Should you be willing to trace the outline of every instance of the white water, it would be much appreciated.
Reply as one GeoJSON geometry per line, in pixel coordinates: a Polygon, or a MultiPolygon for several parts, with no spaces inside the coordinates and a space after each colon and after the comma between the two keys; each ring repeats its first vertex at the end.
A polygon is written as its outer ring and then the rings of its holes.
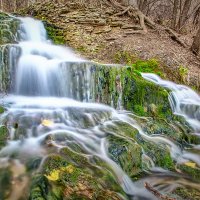
{"type": "Polygon", "coordinates": [[[47,38],[46,30],[45,29],[42,23],[42,22],[34,20],[31,18],[19,18],[22,22],[20,26],[20,35],[21,41],[25,41],[40,42],[46,42],[47,38]]]}
{"type": "Polygon", "coordinates": [[[157,84],[163,87],[167,88],[171,90],[169,98],[172,109],[174,113],[174,114],[183,116],[190,124],[194,129],[197,133],[200,133],[200,96],[191,89],[190,88],[183,85],[178,85],[174,83],[169,81],[163,80],[158,76],[154,74],[142,74],[143,78],[144,78],[157,84]]]}
{"type": "MultiPolygon", "coordinates": [[[[146,177],[142,180],[135,182],[122,170],[120,166],[109,157],[108,148],[109,144],[107,136],[112,135],[130,142],[133,145],[138,145],[131,137],[124,134],[124,131],[119,135],[114,132],[110,127],[117,127],[117,122],[122,122],[129,125],[133,130],[137,130],[144,141],[158,145],[162,145],[164,149],[168,149],[174,162],[178,165],[191,160],[200,166],[200,159],[198,154],[190,153],[187,149],[183,149],[173,141],[165,137],[159,135],[155,136],[151,136],[145,133],[131,114],[124,111],[119,112],[108,106],[92,103],[86,103],[74,100],[74,94],[74,89],[78,90],[81,84],[85,88],[81,94],[76,91],[75,98],[87,102],[89,101],[89,93],[88,86],[90,78],[89,73],[82,75],[79,71],[79,63],[84,63],[83,59],[79,58],[68,49],[61,47],[52,45],[47,39],[45,30],[41,22],[28,18],[21,18],[22,23],[20,32],[21,38],[19,45],[22,51],[19,60],[16,64],[16,75],[14,95],[9,95],[2,100],[7,110],[2,116],[0,120],[2,124],[6,124],[9,129],[10,133],[8,144],[0,152],[0,169],[3,162],[10,162],[6,159],[15,155],[18,162],[23,165],[24,160],[36,156],[42,156],[44,161],[50,151],[48,145],[45,144],[47,136],[55,136],[51,142],[55,152],[59,152],[62,148],[67,147],[72,143],[79,145],[84,152],[82,156],[91,158],[97,157],[108,165],[108,170],[112,171],[114,176],[130,199],[137,199],[142,200],[147,199],[152,200],[157,198],[144,187],[144,182],[150,182],[154,187],[161,186],[160,191],[169,192],[178,185],[188,186],[192,182],[179,174],[169,172],[159,168],[155,168],[154,179],[146,177]],[[13,124],[18,124],[22,133],[19,134],[13,124]],[[71,71],[72,63],[76,63],[76,71],[71,71]],[[47,127],[42,122],[47,119],[50,123],[47,127]],[[73,76],[73,74],[79,74],[79,76],[73,76]],[[80,95],[85,96],[80,99],[80,95]]],[[[175,84],[163,81],[154,75],[147,74],[143,74],[143,77],[156,83],[169,88],[173,90],[171,98],[171,104],[175,113],[183,115],[192,124],[196,131],[198,131],[199,125],[198,112],[188,112],[186,107],[192,105],[199,105],[199,96],[185,87],[180,88],[175,84]]],[[[152,159],[143,151],[143,158],[149,161],[149,167],[154,167],[155,165],[152,159]]],[[[25,185],[18,190],[21,192],[25,185]]],[[[199,187],[194,184],[194,189],[199,187]]]]}
{"type": "MultiPolygon", "coordinates": [[[[47,38],[47,34],[42,22],[34,20],[31,18],[20,18],[21,22],[21,26],[19,32],[20,36],[20,40],[19,46],[21,50],[21,55],[16,67],[17,68],[16,77],[15,93],[18,95],[41,96],[71,96],[67,91],[69,91],[69,85],[66,81],[67,77],[62,68],[63,63],[77,62],[75,63],[84,62],[84,60],[75,55],[69,48],[64,48],[60,46],[56,46],[51,44],[47,38]]],[[[66,73],[70,73],[69,69],[66,73]]]]}

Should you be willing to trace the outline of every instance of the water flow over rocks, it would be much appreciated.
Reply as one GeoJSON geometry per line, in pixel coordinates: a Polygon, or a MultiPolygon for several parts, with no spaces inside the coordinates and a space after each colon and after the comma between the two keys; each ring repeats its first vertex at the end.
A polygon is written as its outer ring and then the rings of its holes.
{"type": "Polygon", "coordinates": [[[71,96],[67,93],[69,87],[68,82],[69,80],[66,81],[66,75],[70,73],[70,63],[77,63],[77,66],[79,66],[79,62],[84,62],[84,59],[79,58],[68,49],[58,46],[51,45],[50,41],[47,40],[46,32],[43,25],[41,21],[36,21],[30,18],[21,18],[20,37],[21,41],[19,45],[22,51],[18,64],[17,68],[16,79],[16,86],[15,90],[16,94],[20,95],[39,96],[71,96]],[[64,64],[67,71],[65,73],[62,69],[64,64]]]}
{"type": "MultiPolygon", "coordinates": [[[[172,137],[163,133],[153,134],[148,130],[153,128],[153,117],[140,117],[130,112],[115,109],[105,105],[94,103],[94,85],[92,72],[95,68],[95,64],[79,58],[68,49],[53,45],[47,40],[45,30],[41,22],[28,18],[20,18],[21,24],[19,32],[20,40],[18,47],[22,50],[17,61],[14,51],[10,57],[14,59],[15,77],[11,77],[14,83],[14,88],[10,88],[10,94],[1,100],[6,110],[1,116],[0,121],[4,131],[2,137],[6,138],[7,143],[0,143],[0,199],[39,199],[136,199],[140,200],[166,198],[180,198],[187,193],[187,188],[192,187],[197,194],[200,188],[198,183],[200,161],[198,144],[180,144],[172,137]],[[179,190],[176,188],[184,188],[179,190]]],[[[193,115],[187,112],[187,108],[190,104],[195,105],[189,96],[183,109],[182,102],[178,95],[174,96],[172,106],[176,113],[187,116],[187,120],[195,118],[195,124],[199,123],[198,113],[193,115]]],[[[171,128],[164,129],[160,132],[167,130],[174,134],[187,135],[186,131],[191,130],[187,124],[175,124],[158,119],[159,123],[171,128]]],[[[153,75],[143,75],[144,77],[157,83],[165,82],[153,75]]],[[[121,91],[120,83],[116,82],[117,91],[121,91]]],[[[197,135],[199,130],[197,126],[193,126],[197,135]]],[[[122,95],[119,95],[121,105],[122,95]]],[[[174,83],[172,90],[177,87],[174,83]]],[[[119,104],[117,108],[123,108],[119,104]]],[[[195,94],[198,101],[199,96],[195,94]]]]}
{"type": "Polygon", "coordinates": [[[161,78],[154,74],[143,74],[142,76],[146,79],[171,90],[171,92],[169,98],[171,105],[174,114],[183,116],[187,120],[197,133],[199,133],[200,131],[200,96],[191,89],[183,85],[178,85],[172,82],[163,80],[161,78]]]}

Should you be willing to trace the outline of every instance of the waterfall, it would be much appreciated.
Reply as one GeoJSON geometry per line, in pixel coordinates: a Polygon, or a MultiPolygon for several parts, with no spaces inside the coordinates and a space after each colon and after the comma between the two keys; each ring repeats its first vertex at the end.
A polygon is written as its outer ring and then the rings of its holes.
{"type": "Polygon", "coordinates": [[[200,132],[200,122],[199,124],[200,118],[200,97],[198,94],[188,87],[182,85],[178,85],[172,82],[163,80],[161,78],[154,74],[150,74],[146,73],[148,74],[142,74],[142,76],[146,79],[171,90],[171,92],[169,98],[172,110],[173,110],[174,114],[183,116],[190,124],[194,129],[196,132],[200,132]]]}
{"type": "Polygon", "coordinates": [[[19,18],[22,23],[20,25],[20,31],[19,29],[20,39],[21,41],[38,42],[47,42],[47,34],[42,22],[34,20],[31,18],[19,18]]]}
{"type": "MultiPolygon", "coordinates": [[[[43,198],[50,199],[61,195],[59,199],[76,198],[86,198],[91,199],[136,200],[153,200],[158,199],[159,195],[168,199],[167,195],[175,196],[180,194],[171,192],[180,187],[200,190],[198,180],[194,181],[190,171],[183,167],[192,165],[192,170],[199,170],[200,158],[198,153],[199,145],[183,141],[180,145],[174,138],[174,134],[178,133],[180,137],[185,137],[192,128],[184,124],[179,125],[179,120],[175,122],[152,117],[142,117],[130,112],[123,110],[122,104],[126,97],[122,90],[121,78],[127,83],[128,78],[115,74],[111,76],[113,83],[112,88],[114,92],[110,91],[105,80],[98,77],[98,73],[105,73],[100,66],[96,73],[97,64],[78,57],[70,48],[54,45],[48,39],[44,26],[40,21],[29,18],[19,18],[18,42],[8,49],[3,47],[1,52],[9,52],[8,59],[2,59],[0,77],[3,81],[6,75],[7,80],[0,83],[1,92],[8,91],[8,95],[1,99],[1,103],[7,111],[0,115],[0,128],[8,129],[5,146],[0,146],[0,173],[2,169],[12,174],[12,178],[6,180],[10,181],[10,186],[5,189],[0,184],[0,198],[7,199],[19,199],[25,195],[25,199],[43,198]],[[109,100],[104,102],[116,104],[117,110],[107,105],[95,103],[96,98],[99,103],[104,98],[97,93],[102,87],[109,100]],[[149,133],[155,126],[159,133],[149,133]],[[166,160],[167,169],[162,163],[166,160]],[[118,99],[114,99],[116,92],[118,99]],[[157,197],[154,190],[158,191],[157,197]]],[[[184,116],[198,135],[199,129],[199,95],[188,88],[164,81],[154,74],[141,74],[144,78],[171,90],[170,101],[173,112],[178,115],[184,116]]],[[[135,91],[134,81],[132,81],[132,87],[130,91],[135,91]]],[[[109,75],[106,70],[105,76],[109,75]]]]}
{"type": "Polygon", "coordinates": [[[83,78],[88,76],[86,70],[79,76],[74,76],[75,80],[71,80],[70,77],[73,77],[73,73],[81,73],[81,69],[77,69],[83,65],[87,65],[86,61],[81,58],[77,56],[69,49],[58,46],[53,45],[48,41],[46,32],[42,23],[31,18],[20,18],[21,22],[20,31],[19,29],[20,37],[20,41],[19,45],[22,51],[20,58],[19,58],[16,75],[15,95],[42,96],[51,96],[70,97],[77,98],[79,100],[88,99],[87,95],[87,91],[77,91],[78,94],[74,94],[74,89],[76,84],[83,85],[80,87],[87,88],[85,85],[89,80],[83,78]],[[80,96],[84,96],[83,99],[80,99],[80,96]]]}

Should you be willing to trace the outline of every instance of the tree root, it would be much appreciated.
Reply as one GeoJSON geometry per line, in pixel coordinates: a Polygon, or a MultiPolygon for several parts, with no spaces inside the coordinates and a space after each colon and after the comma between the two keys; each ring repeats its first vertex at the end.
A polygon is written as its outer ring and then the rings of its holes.
{"type": "Polygon", "coordinates": [[[115,14],[114,16],[119,16],[123,15],[129,11],[131,7],[130,5],[129,7],[128,7],[123,11],[115,14]]]}
{"type": "Polygon", "coordinates": [[[156,27],[155,23],[149,18],[142,13],[139,9],[132,6],[130,6],[126,7],[117,2],[118,1],[112,0],[108,0],[111,4],[111,5],[115,7],[119,12],[114,15],[115,16],[120,16],[126,14],[131,18],[138,18],[139,20],[140,25],[142,30],[138,31],[133,31],[127,34],[137,33],[138,34],[146,34],[148,31],[146,26],[147,24],[150,28],[155,29],[156,27]]]}
{"type": "MultiPolygon", "coordinates": [[[[121,16],[126,14],[131,18],[137,18],[139,19],[139,23],[141,27],[141,30],[131,31],[126,33],[126,35],[133,34],[146,34],[148,31],[147,26],[151,27],[150,28],[155,30],[156,28],[158,31],[156,24],[148,17],[141,12],[138,8],[131,6],[126,7],[122,5],[118,2],[115,0],[107,0],[107,2],[108,2],[118,10],[118,11],[120,11],[113,15],[116,16],[121,16]]],[[[186,48],[188,46],[182,41],[181,41],[177,34],[172,30],[169,28],[165,28],[164,30],[168,32],[172,40],[176,41],[177,43],[186,48]]]]}

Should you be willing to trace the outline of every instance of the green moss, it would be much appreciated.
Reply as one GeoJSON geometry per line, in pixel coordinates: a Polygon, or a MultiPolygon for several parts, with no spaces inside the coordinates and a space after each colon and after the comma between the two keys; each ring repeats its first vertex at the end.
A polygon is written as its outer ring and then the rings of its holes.
{"type": "Polygon", "coordinates": [[[153,73],[157,74],[162,77],[163,75],[163,73],[160,67],[160,64],[158,60],[154,58],[147,60],[140,60],[136,55],[132,54],[128,51],[118,51],[114,56],[115,63],[119,63],[129,65],[135,70],[133,70],[136,75],[140,76],[140,73],[153,73]]]}
{"type": "Polygon", "coordinates": [[[49,190],[49,186],[48,181],[46,177],[41,175],[35,175],[32,180],[31,185],[29,200],[46,200],[47,198],[47,197],[49,190]]]}
{"type": "Polygon", "coordinates": [[[61,171],[60,176],[60,178],[59,183],[65,186],[66,185],[68,184],[69,185],[72,187],[75,187],[77,185],[79,178],[82,175],[80,174],[84,171],[82,168],[82,170],[76,167],[73,167],[73,172],[71,173],[66,172],[68,171],[61,171]]]}
{"type": "Polygon", "coordinates": [[[111,105],[116,108],[119,108],[119,103],[125,109],[133,112],[138,115],[143,116],[157,116],[161,118],[165,118],[166,117],[170,118],[173,116],[168,99],[168,92],[164,89],[154,84],[143,79],[140,74],[142,70],[148,72],[156,71],[158,64],[156,60],[150,60],[147,62],[138,61],[134,66],[130,66],[120,67],[114,66],[110,67],[106,66],[96,66],[93,76],[95,80],[95,87],[94,96],[97,101],[106,104],[111,105]],[[152,112],[150,105],[156,105],[156,112],[152,112]]]}
{"type": "Polygon", "coordinates": [[[134,109],[133,107],[135,113],[137,113],[137,115],[141,116],[145,116],[146,114],[146,113],[143,106],[139,105],[134,105],[134,109]]]}
{"type": "Polygon", "coordinates": [[[61,151],[61,156],[57,155],[52,155],[45,161],[44,165],[44,169],[45,177],[37,176],[32,181],[31,197],[48,199],[97,199],[100,195],[105,194],[105,199],[110,194],[113,194],[113,198],[111,195],[110,199],[116,200],[120,200],[119,199],[114,191],[118,192],[123,193],[113,177],[107,170],[101,170],[92,165],[88,162],[86,163],[81,161],[82,156],[78,154],[74,153],[69,155],[67,154],[73,151],[69,151],[65,148],[61,151]],[[66,159],[68,164],[62,162],[66,159]],[[70,156],[68,160],[66,156],[70,156]],[[40,180],[40,184],[36,183],[40,180]],[[83,165],[78,165],[81,163],[83,165]],[[95,173],[95,178],[93,177],[95,173]],[[93,169],[96,168],[96,171],[93,169]]]}
{"type": "Polygon", "coordinates": [[[8,129],[4,126],[0,126],[0,148],[4,146],[5,146],[7,139],[9,135],[9,133],[8,129]]]}
{"type": "Polygon", "coordinates": [[[182,66],[180,66],[179,69],[178,68],[180,78],[183,83],[185,82],[185,79],[188,73],[188,69],[186,67],[182,66]]]}
{"type": "Polygon", "coordinates": [[[18,27],[19,23],[19,20],[8,15],[4,13],[0,12],[0,22],[1,20],[0,27],[0,44],[3,44],[16,42],[15,39],[16,41],[18,27]]]}
{"type": "Polygon", "coordinates": [[[190,200],[199,200],[200,198],[200,194],[199,190],[196,190],[192,188],[187,187],[189,188],[180,188],[176,189],[173,193],[179,196],[183,199],[190,200]]]}
{"type": "Polygon", "coordinates": [[[115,63],[127,64],[131,64],[131,63],[135,62],[135,61],[137,58],[137,56],[133,54],[129,53],[131,52],[125,51],[119,51],[115,53],[114,58],[115,63]]]}
{"type": "Polygon", "coordinates": [[[74,151],[73,151],[68,148],[64,148],[61,150],[61,154],[64,158],[70,162],[75,164],[79,166],[85,166],[85,167],[89,165],[87,158],[81,155],[80,153],[83,153],[81,149],[79,148],[81,147],[73,146],[74,147],[70,146],[72,148],[73,148],[74,151]]]}
{"type": "MultiPolygon", "coordinates": [[[[148,115],[152,116],[152,111],[149,106],[149,105],[154,104],[157,108],[159,105],[159,111],[163,110],[163,114],[165,109],[170,111],[166,114],[172,115],[170,107],[168,100],[168,93],[164,89],[149,82],[145,80],[141,77],[136,74],[135,73],[135,68],[138,69],[136,64],[136,66],[134,67],[123,67],[121,70],[121,75],[122,89],[123,87],[122,93],[123,107],[124,105],[125,109],[130,110],[139,115],[148,115]]],[[[146,67],[146,64],[142,65],[146,67]]],[[[153,63],[152,66],[154,66],[153,63]]]]}
{"type": "Polygon", "coordinates": [[[48,35],[48,38],[52,40],[54,43],[55,44],[60,45],[64,45],[65,43],[64,34],[64,30],[60,28],[54,26],[46,22],[44,22],[45,27],[48,35]]]}
{"type": "Polygon", "coordinates": [[[146,142],[142,144],[142,146],[145,152],[153,161],[156,167],[157,166],[162,167],[164,169],[168,170],[175,171],[175,164],[171,157],[169,150],[167,148],[163,148],[163,146],[155,144],[148,142],[146,142]]]}
{"type": "Polygon", "coordinates": [[[50,156],[46,159],[43,167],[45,175],[46,174],[48,174],[54,170],[59,168],[67,166],[68,163],[67,162],[65,159],[58,155],[52,155],[50,156]]]}
{"type": "Polygon", "coordinates": [[[135,73],[153,73],[157,74],[161,76],[163,76],[161,71],[159,61],[155,59],[150,59],[148,60],[138,60],[133,64],[132,65],[133,69],[134,67],[135,73]]]}
{"type": "MultiPolygon", "coordinates": [[[[148,141],[144,140],[137,130],[135,130],[129,125],[125,123],[118,122],[115,126],[109,126],[110,133],[116,135],[116,136],[109,136],[108,135],[109,145],[108,151],[111,158],[122,167],[122,168],[132,179],[137,180],[145,175],[144,169],[149,170],[149,166],[148,163],[142,161],[141,157],[142,157],[143,152],[150,157],[156,166],[162,167],[165,169],[175,171],[175,165],[173,159],[171,158],[170,151],[162,145],[148,141]],[[120,138],[116,138],[117,135],[120,138]]],[[[168,134],[168,137],[176,137],[176,130],[168,128],[164,133],[165,128],[160,128],[160,125],[164,125],[161,123],[156,125],[156,120],[152,122],[153,129],[149,121],[134,117],[137,122],[142,125],[142,128],[146,134],[168,134]],[[148,126],[150,130],[146,130],[148,126]]]]}
{"type": "Polygon", "coordinates": [[[110,156],[117,164],[121,166],[121,167],[128,175],[134,179],[136,177],[142,172],[141,168],[142,169],[141,165],[142,163],[141,159],[142,151],[141,147],[136,143],[129,142],[122,138],[120,138],[113,136],[109,136],[108,138],[109,144],[108,151],[110,156]]]}
{"type": "Polygon", "coordinates": [[[80,52],[87,52],[87,48],[82,45],[83,46],[80,46],[76,49],[80,52]]]}
{"type": "Polygon", "coordinates": [[[189,166],[183,165],[181,165],[177,167],[185,174],[187,174],[192,177],[193,177],[193,179],[198,181],[200,178],[200,169],[196,168],[193,168],[189,166]]]}
{"type": "Polygon", "coordinates": [[[0,17],[1,19],[5,19],[9,18],[9,15],[5,13],[1,12],[0,13],[0,17]]]}

